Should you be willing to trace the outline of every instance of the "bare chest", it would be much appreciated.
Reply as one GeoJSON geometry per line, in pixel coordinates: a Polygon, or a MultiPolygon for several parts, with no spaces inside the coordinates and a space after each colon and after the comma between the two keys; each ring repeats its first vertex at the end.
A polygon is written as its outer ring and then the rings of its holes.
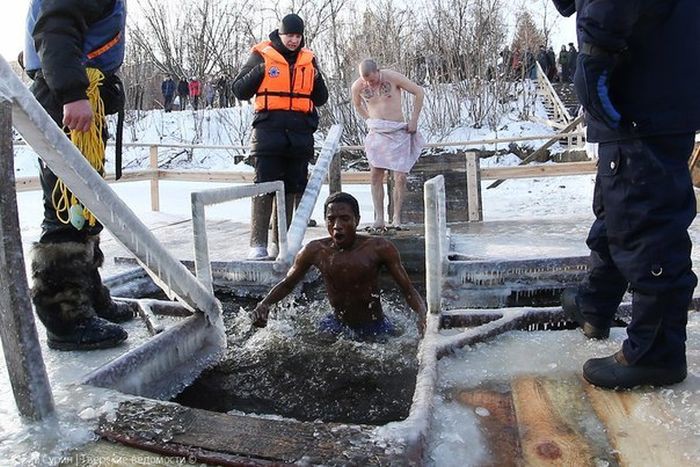
{"type": "Polygon", "coordinates": [[[360,95],[362,98],[368,105],[391,101],[396,99],[397,91],[396,87],[389,81],[385,80],[381,80],[378,84],[373,86],[366,84],[360,89],[360,95]]]}
{"type": "Polygon", "coordinates": [[[322,263],[322,268],[327,282],[333,284],[336,289],[350,290],[359,287],[364,287],[367,283],[376,281],[377,274],[379,269],[378,258],[374,255],[367,252],[346,252],[340,251],[328,255],[322,263]]]}

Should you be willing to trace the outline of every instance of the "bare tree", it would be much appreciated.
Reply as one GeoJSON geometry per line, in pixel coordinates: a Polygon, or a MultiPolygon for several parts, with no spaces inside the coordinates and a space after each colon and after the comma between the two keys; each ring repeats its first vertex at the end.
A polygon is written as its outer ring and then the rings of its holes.
{"type": "MultiPolygon", "coordinates": [[[[305,21],[305,44],[314,51],[331,93],[328,104],[320,108],[322,128],[337,122],[345,124],[344,143],[358,143],[365,134],[365,126],[356,114],[349,97],[349,87],[357,75],[357,65],[362,58],[374,57],[381,65],[402,72],[427,90],[421,126],[429,139],[440,138],[460,126],[487,126],[496,129],[504,114],[518,105],[522,116],[527,117],[532,110],[534,94],[526,82],[510,83],[509,64],[499,63],[499,54],[506,42],[507,28],[504,17],[511,4],[508,0],[420,0],[412,2],[393,0],[275,0],[261,4],[248,0],[192,0],[175,4],[167,0],[137,0],[140,13],[130,18],[127,86],[134,96],[131,100],[136,108],[140,91],[146,108],[159,98],[160,74],[201,77],[220,73],[235,74],[248,57],[252,45],[267,38],[269,32],[275,29],[283,16],[291,12],[299,14],[305,21]]],[[[554,14],[545,6],[545,16],[536,20],[523,4],[512,43],[514,47],[522,47],[522,52],[545,41],[552,29],[554,14]]],[[[233,139],[238,142],[246,142],[245,129],[236,127],[233,139]]],[[[200,123],[198,135],[206,137],[206,128],[200,123]]]]}
{"type": "Polygon", "coordinates": [[[252,0],[193,0],[175,5],[165,0],[138,0],[141,14],[137,16],[137,20],[130,23],[130,37],[141,52],[136,56],[148,58],[160,71],[181,77],[190,76],[202,77],[212,73],[231,70],[239,66],[244,51],[241,46],[250,28],[249,12],[252,7],[252,0]]]}

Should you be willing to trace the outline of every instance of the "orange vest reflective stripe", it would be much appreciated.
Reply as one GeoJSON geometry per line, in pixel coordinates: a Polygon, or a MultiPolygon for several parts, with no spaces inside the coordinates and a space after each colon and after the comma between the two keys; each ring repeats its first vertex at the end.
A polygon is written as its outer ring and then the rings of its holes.
{"type": "Polygon", "coordinates": [[[314,56],[310,49],[302,48],[299,52],[291,74],[289,64],[281,54],[273,48],[270,41],[264,41],[253,47],[253,51],[258,53],[264,58],[265,71],[263,80],[256,93],[255,106],[255,111],[280,110],[288,110],[309,113],[313,110],[313,103],[311,97],[315,75],[315,71],[312,63],[314,56]]]}

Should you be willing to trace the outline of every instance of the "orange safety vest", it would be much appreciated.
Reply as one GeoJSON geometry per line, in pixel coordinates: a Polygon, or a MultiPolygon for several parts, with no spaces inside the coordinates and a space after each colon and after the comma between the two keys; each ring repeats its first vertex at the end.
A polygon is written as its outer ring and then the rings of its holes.
{"type": "Polygon", "coordinates": [[[271,110],[288,110],[309,113],[313,110],[313,103],[311,99],[311,94],[315,77],[315,72],[312,62],[315,55],[308,48],[302,48],[299,52],[294,67],[290,70],[289,64],[281,54],[271,46],[271,41],[264,41],[253,47],[253,51],[258,53],[263,57],[265,65],[265,71],[263,80],[256,93],[255,106],[255,112],[271,110]]]}

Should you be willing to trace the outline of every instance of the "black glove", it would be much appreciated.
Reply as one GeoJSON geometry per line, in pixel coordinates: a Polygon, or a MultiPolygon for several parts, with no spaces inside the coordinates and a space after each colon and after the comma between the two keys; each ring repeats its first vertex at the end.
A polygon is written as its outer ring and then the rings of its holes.
{"type": "Polygon", "coordinates": [[[609,96],[609,75],[615,64],[615,59],[614,55],[603,54],[594,56],[579,52],[577,59],[577,65],[574,80],[574,84],[577,96],[585,111],[594,119],[602,122],[612,129],[619,128],[621,116],[612,103],[609,96]]]}

